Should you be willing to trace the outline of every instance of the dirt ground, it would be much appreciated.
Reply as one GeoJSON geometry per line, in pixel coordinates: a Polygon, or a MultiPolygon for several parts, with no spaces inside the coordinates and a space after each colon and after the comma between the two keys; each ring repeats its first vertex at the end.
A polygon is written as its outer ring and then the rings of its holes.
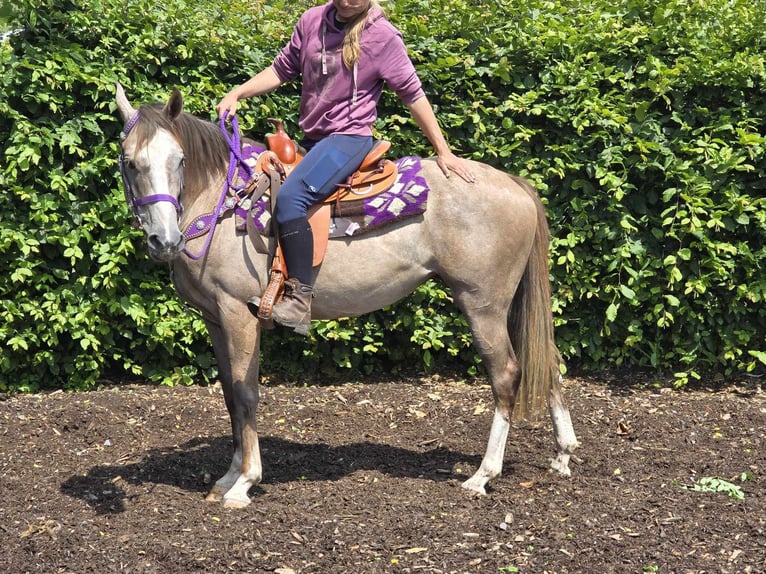
{"type": "Polygon", "coordinates": [[[581,445],[571,479],[547,473],[553,447],[550,423],[513,425],[503,473],[485,498],[468,494],[459,484],[478,467],[492,418],[491,393],[487,384],[437,377],[308,387],[274,383],[264,384],[259,418],[265,482],[251,491],[253,504],[235,512],[203,500],[208,488],[228,467],[231,448],[228,419],[219,387],[161,388],[145,385],[122,385],[87,393],[53,393],[0,399],[0,573],[106,573],[273,572],[277,574],[422,572],[427,573],[766,573],[766,396],[758,379],[716,389],[669,391],[618,378],[573,378],[566,382],[565,393],[581,445]],[[711,477],[713,491],[693,490],[711,477]],[[744,499],[733,498],[726,490],[740,489],[744,499]]]}

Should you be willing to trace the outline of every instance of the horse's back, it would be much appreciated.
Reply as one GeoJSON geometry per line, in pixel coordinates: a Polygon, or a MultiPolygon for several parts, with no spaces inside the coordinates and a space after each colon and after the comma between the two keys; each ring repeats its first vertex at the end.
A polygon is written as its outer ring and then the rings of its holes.
{"type": "Polygon", "coordinates": [[[454,174],[446,178],[434,160],[423,163],[426,178],[431,188],[428,208],[424,221],[434,252],[443,252],[445,247],[454,257],[463,261],[469,251],[474,254],[482,253],[489,257],[493,251],[511,249],[524,253],[528,252],[537,224],[537,207],[534,197],[517,180],[506,173],[483,163],[471,162],[476,179],[470,185],[454,174]]]}
{"type": "Polygon", "coordinates": [[[453,174],[447,178],[434,160],[422,161],[423,174],[430,189],[427,208],[423,215],[400,221],[360,237],[331,241],[317,277],[313,317],[321,319],[364,314],[393,303],[409,294],[428,278],[439,275],[449,286],[465,285],[471,289],[476,278],[499,274],[515,283],[522,272],[534,238],[537,215],[535,201],[529,191],[509,175],[484,164],[473,162],[472,167],[477,179],[472,185],[453,174]]]}

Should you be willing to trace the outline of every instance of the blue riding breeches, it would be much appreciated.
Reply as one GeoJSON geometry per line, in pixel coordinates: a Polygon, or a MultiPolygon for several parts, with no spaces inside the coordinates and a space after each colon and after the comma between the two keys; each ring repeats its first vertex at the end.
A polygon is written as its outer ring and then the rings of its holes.
{"type": "Polygon", "coordinates": [[[277,196],[275,219],[278,225],[297,219],[306,217],[309,207],[330,195],[338,184],[342,183],[358,168],[373,145],[373,138],[369,136],[331,135],[313,145],[305,156],[292,171],[281,186],[277,196]]]}

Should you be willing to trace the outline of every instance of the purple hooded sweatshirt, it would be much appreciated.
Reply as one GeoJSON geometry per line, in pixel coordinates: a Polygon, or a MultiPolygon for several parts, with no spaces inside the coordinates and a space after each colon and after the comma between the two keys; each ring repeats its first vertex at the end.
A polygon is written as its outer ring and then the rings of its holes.
{"type": "Polygon", "coordinates": [[[324,5],[308,9],[301,17],[295,27],[291,39],[274,60],[272,68],[282,82],[288,82],[302,75],[302,93],[299,126],[308,138],[317,141],[331,134],[370,136],[377,116],[376,108],[385,82],[405,104],[411,104],[425,95],[400,33],[385,17],[381,10],[373,6],[368,14],[367,23],[360,37],[361,52],[358,63],[351,71],[342,62],[342,44],[345,33],[336,27],[334,18],[336,11],[331,1],[324,5]]]}

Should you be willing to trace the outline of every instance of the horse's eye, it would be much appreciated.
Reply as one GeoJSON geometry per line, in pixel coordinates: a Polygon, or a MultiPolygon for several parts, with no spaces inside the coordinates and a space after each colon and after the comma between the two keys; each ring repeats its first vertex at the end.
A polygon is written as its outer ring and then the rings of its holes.
{"type": "Polygon", "coordinates": [[[136,166],[135,162],[131,159],[126,157],[125,161],[125,165],[128,169],[132,170],[136,170],[136,166]]]}

